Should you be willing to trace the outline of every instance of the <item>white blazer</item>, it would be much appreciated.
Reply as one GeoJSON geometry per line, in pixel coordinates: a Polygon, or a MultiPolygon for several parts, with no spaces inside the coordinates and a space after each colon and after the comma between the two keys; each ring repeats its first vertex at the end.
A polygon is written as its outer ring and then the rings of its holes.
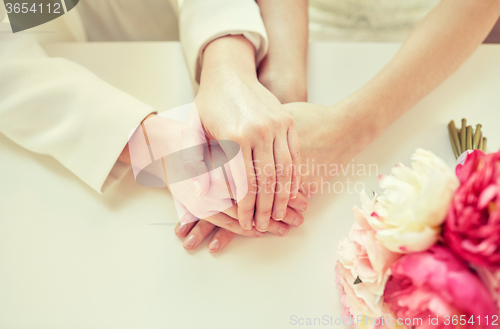
{"type": "MultiPolygon", "coordinates": [[[[39,44],[50,42],[87,41],[85,28],[78,10],[73,10],[62,16],[35,29],[53,30],[57,33],[33,34],[12,34],[8,23],[3,0],[0,0],[0,132],[18,144],[34,152],[51,155],[94,189],[100,193],[117,180],[128,170],[128,166],[116,160],[126,145],[129,132],[155,109],[103,81],[86,69],[68,60],[48,57],[39,44]]],[[[230,34],[243,34],[255,46],[257,63],[263,58],[267,51],[267,37],[258,6],[254,0],[184,0],[179,7],[177,0],[170,0],[178,11],[180,38],[187,66],[194,81],[198,81],[201,64],[201,55],[205,46],[215,38],[230,34]]]]}

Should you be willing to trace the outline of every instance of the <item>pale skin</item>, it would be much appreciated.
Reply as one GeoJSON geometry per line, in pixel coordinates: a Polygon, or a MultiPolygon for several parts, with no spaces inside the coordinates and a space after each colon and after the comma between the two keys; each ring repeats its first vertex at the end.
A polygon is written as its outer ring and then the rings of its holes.
{"type": "Polygon", "coordinates": [[[269,43],[268,53],[260,65],[258,71],[259,81],[279,99],[282,104],[293,102],[307,102],[307,63],[308,35],[308,0],[257,0],[267,32],[269,43]]]}
{"type": "MultiPolygon", "coordinates": [[[[307,200],[297,192],[301,176],[284,169],[291,166],[300,167],[300,157],[298,141],[290,114],[283,109],[280,102],[257,79],[254,48],[243,36],[227,36],[213,41],[205,48],[200,84],[200,90],[195,100],[208,139],[223,139],[237,141],[242,148],[243,154],[250,154],[246,159],[248,172],[245,181],[251,182],[247,196],[238,203],[239,207],[230,209],[221,214],[199,221],[201,229],[210,225],[204,223],[211,222],[211,227],[220,227],[220,234],[227,236],[234,234],[249,236],[262,236],[256,231],[269,232],[282,236],[288,233],[289,225],[298,226],[302,224],[304,218],[300,213],[301,209],[307,209],[307,200]],[[277,181],[283,186],[292,186],[288,190],[283,189],[281,195],[275,196],[273,184],[277,181]],[[253,172],[252,155],[257,170],[267,176],[258,178],[253,172]],[[236,227],[229,218],[240,218],[241,227],[236,227]],[[272,142],[265,153],[262,147],[266,147],[266,141],[272,142]],[[252,191],[257,185],[261,193],[252,191]],[[274,159],[268,157],[273,153],[274,159]],[[273,172],[276,164],[276,173],[273,172]]],[[[183,244],[188,249],[196,247],[201,241],[191,235],[183,244]]],[[[119,158],[125,162],[131,162],[127,147],[119,158]]],[[[180,136],[172,132],[177,127],[172,127],[171,132],[172,136],[180,136]]]]}
{"type": "Polygon", "coordinates": [[[247,186],[249,191],[238,204],[238,219],[243,229],[252,230],[252,222],[261,233],[267,231],[271,218],[281,220],[285,217],[288,200],[297,197],[300,176],[292,172],[291,165],[300,165],[300,152],[298,139],[291,116],[283,108],[279,100],[258,81],[256,72],[255,51],[252,44],[242,36],[227,36],[211,41],[204,50],[199,92],[195,99],[196,105],[208,139],[236,141],[240,146],[245,163],[246,174],[235,176],[236,193],[247,186]],[[274,187],[277,181],[283,186],[292,186],[288,191],[275,198],[274,187]]]}
{"type": "MultiPolygon", "coordinates": [[[[258,72],[258,76],[260,83],[276,96],[281,103],[302,102],[307,101],[306,62],[307,58],[308,26],[307,0],[258,0],[262,16],[268,33],[269,45],[268,53],[260,65],[258,72]],[[291,66],[295,70],[290,70],[291,66]]],[[[183,244],[186,249],[195,249],[211,232],[216,231],[208,247],[209,252],[220,252],[235,237],[235,232],[221,228],[204,220],[186,225],[179,224],[174,231],[180,237],[187,237],[183,244]]],[[[308,206],[303,195],[299,193],[295,197],[293,188],[283,222],[294,227],[300,226],[305,218],[299,213],[307,210],[308,206]]],[[[280,198],[283,203],[289,196],[287,191],[283,189],[280,193],[275,193],[272,214],[280,211],[280,198]]],[[[270,221],[269,231],[275,230],[276,222],[270,221]]],[[[299,167],[300,161],[292,161],[295,168],[299,167]]],[[[278,183],[283,184],[287,182],[278,178],[278,183]]],[[[228,220],[235,220],[230,218],[224,218],[228,220]]]]}
{"type": "MultiPolygon", "coordinates": [[[[147,135],[137,134],[133,134],[129,143],[134,143],[133,139],[137,136],[147,136],[146,141],[149,145],[166,138],[170,143],[164,143],[166,153],[170,154],[176,152],[177,148],[175,146],[181,144],[183,125],[174,120],[163,120],[160,129],[155,129],[150,122],[148,125],[147,121],[152,120],[155,114],[149,114],[138,129],[139,132],[147,131],[147,135]],[[166,126],[168,129],[162,129],[166,126]],[[149,129],[144,128],[148,126],[149,129]]],[[[264,234],[253,227],[249,230],[243,229],[238,222],[233,219],[237,217],[237,207],[234,206],[216,215],[205,218],[197,230],[211,226],[227,231],[227,234],[231,233],[251,237],[260,237],[264,234]]],[[[303,217],[301,213],[307,209],[307,201],[303,195],[299,193],[298,197],[291,200],[287,209],[286,214],[282,220],[278,221],[272,219],[270,220],[267,232],[280,236],[285,236],[289,230],[289,225],[298,226],[303,223],[303,217]]],[[[218,171],[214,171],[210,189],[227,189],[227,184],[225,178],[217,176],[218,171]]],[[[186,188],[187,198],[194,198],[198,201],[194,203],[194,207],[201,206],[196,203],[210,203],[210,192],[198,198],[190,193],[186,188]]],[[[126,163],[131,164],[131,159],[128,144],[121,154],[119,160],[126,163]]],[[[197,242],[194,236],[184,242],[184,246],[187,248],[195,247],[201,240],[197,242]]],[[[187,212],[181,220],[184,223],[192,221],[196,219],[191,213],[187,212]]],[[[187,204],[189,200],[184,200],[182,195],[176,194],[183,206],[187,204]]],[[[192,227],[194,223],[183,225],[182,229],[188,227],[192,227]]],[[[183,170],[182,163],[178,163],[179,167],[174,170],[183,170]]],[[[140,163],[140,159],[135,159],[136,163],[140,163]]],[[[229,179],[235,179],[230,174],[229,179]]],[[[196,212],[195,207],[191,211],[196,212]]],[[[136,157],[141,155],[135,154],[136,157]]]]}
{"type": "MultiPolygon", "coordinates": [[[[339,164],[348,161],[365,148],[389,126],[456,71],[484,40],[500,16],[500,0],[443,0],[414,30],[391,61],[370,81],[345,99],[335,105],[327,106],[305,103],[292,103],[284,106],[291,113],[299,136],[302,159],[314,158],[316,163],[339,164]]],[[[233,238],[215,234],[210,240],[209,251],[214,252],[221,251],[233,238]],[[219,239],[218,249],[210,249],[212,242],[219,239]]],[[[306,176],[302,177],[302,192],[307,193],[307,182],[320,180],[321,176],[306,176]]],[[[195,232],[198,240],[207,238],[212,231],[207,230],[202,232],[195,232]]],[[[196,230],[195,225],[191,231],[180,233],[176,227],[176,235],[183,237],[196,230]]],[[[332,177],[322,177],[327,180],[332,177]]]]}

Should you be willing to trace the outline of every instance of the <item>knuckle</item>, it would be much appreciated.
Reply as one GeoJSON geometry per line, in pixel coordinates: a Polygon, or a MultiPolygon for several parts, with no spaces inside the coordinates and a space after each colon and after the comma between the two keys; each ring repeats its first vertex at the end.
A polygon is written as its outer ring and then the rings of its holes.
{"type": "Polygon", "coordinates": [[[259,185],[261,185],[266,191],[274,185],[276,180],[274,175],[264,174],[264,177],[259,179],[259,185]]]}
{"type": "Polygon", "coordinates": [[[226,140],[230,140],[238,143],[243,142],[246,140],[246,136],[245,132],[246,130],[242,127],[229,127],[220,134],[219,135],[220,139],[226,140]]]}
{"type": "Polygon", "coordinates": [[[257,188],[258,190],[257,183],[256,185],[254,180],[253,178],[251,182],[249,179],[247,186],[247,194],[253,195],[257,193],[257,188]]]}
{"type": "Polygon", "coordinates": [[[286,116],[283,120],[283,121],[286,125],[288,127],[294,127],[294,122],[291,116],[290,115],[286,115],[286,116]]]}
{"type": "Polygon", "coordinates": [[[253,215],[254,213],[254,207],[251,206],[251,207],[240,206],[239,208],[240,212],[244,215],[253,215]]]}
{"type": "Polygon", "coordinates": [[[294,161],[299,161],[301,160],[301,156],[300,151],[294,150],[292,151],[290,151],[291,159],[294,161]]]}
{"type": "Polygon", "coordinates": [[[244,134],[242,132],[238,131],[234,131],[229,134],[228,135],[225,139],[238,143],[240,146],[244,144],[246,139],[244,134]]]}
{"type": "Polygon", "coordinates": [[[236,220],[229,220],[224,223],[224,228],[230,231],[234,230],[236,227],[240,225],[238,221],[236,220]]]}
{"type": "Polygon", "coordinates": [[[286,123],[283,118],[277,118],[272,121],[272,124],[270,128],[276,130],[281,130],[285,127],[286,123]]]}
{"type": "Polygon", "coordinates": [[[256,214],[260,216],[258,217],[270,217],[272,210],[272,206],[269,206],[265,207],[260,207],[263,209],[258,208],[256,214]]]}
{"type": "Polygon", "coordinates": [[[203,232],[204,231],[208,230],[212,227],[213,223],[212,225],[209,221],[201,220],[197,223],[197,225],[199,230],[203,232]]]}
{"type": "Polygon", "coordinates": [[[262,139],[266,138],[269,134],[271,130],[271,125],[268,123],[262,123],[255,125],[254,129],[253,129],[255,134],[261,139],[262,139]]]}
{"type": "Polygon", "coordinates": [[[279,166],[276,171],[276,176],[282,178],[289,178],[292,174],[292,165],[291,161],[289,164],[288,162],[279,166]]]}
{"type": "Polygon", "coordinates": [[[281,195],[276,197],[276,203],[282,204],[284,204],[282,203],[287,204],[289,199],[287,194],[283,196],[281,195]]]}

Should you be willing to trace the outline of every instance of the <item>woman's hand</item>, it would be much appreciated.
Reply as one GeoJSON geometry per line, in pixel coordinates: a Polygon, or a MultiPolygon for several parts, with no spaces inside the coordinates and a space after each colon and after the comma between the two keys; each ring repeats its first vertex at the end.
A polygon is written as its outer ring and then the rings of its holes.
{"type": "Polygon", "coordinates": [[[337,173],[342,173],[341,166],[348,163],[378,137],[383,130],[380,126],[373,124],[371,120],[364,120],[372,113],[376,111],[370,103],[349,97],[331,106],[326,106],[308,103],[291,103],[284,106],[291,114],[296,123],[296,127],[300,140],[300,145],[303,162],[301,173],[302,177],[300,191],[307,197],[320,192],[324,182],[328,181],[335,177],[337,173]],[[337,172],[331,168],[338,168],[337,172]],[[319,168],[327,168],[324,170],[319,168]]]}
{"type": "Polygon", "coordinates": [[[242,227],[248,230],[252,228],[252,222],[255,214],[255,227],[262,232],[268,230],[271,217],[281,221],[286,215],[288,200],[297,197],[300,176],[291,169],[300,167],[300,153],[298,139],[291,116],[283,108],[277,98],[257,81],[253,46],[243,36],[227,36],[213,41],[205,48],[199,92],[195,100],[199,115],[209,139],[236,141],[240,145],[245,163],[245,173],[231,166],[236,186],[236,194],[235,198],[238,202],[237,216],[242,227]],[[248,190],[248,192],[243,198],[239,192],[248,190]]]}
{"type": "MultiPolygon", "coordinates": [[[[222,251],[232,240],[237,235],[241,235],[251,237],[261,237],[264,233],[256,231],[253,233],[242,229],[237,220],[230,216],[236,216],[237,210],[235,206],[227,212],[229,215],[221,213],[210,217],[206,220],[202,220],[185,224],[179,223],[175,229],[175,234],[179,237],[184,238],[183,245],[185,249],[192,250],[197,248],[211,233],[215,231],[208,245],[209,252],[214,253],[222,251]]],[[[281,221],[270,220],[268,231],[269,232],[278,236],[286,236],[289,231],[289,226],[298,227],[303,224],[304,218],[301,213],[307,210],[308,204],[303,195],[299,193],[298,197],[292,200],[290,206],[295,208],[288,208],[285,218],[281,221]]]]}
{"type": "MultiPolygon", "coordinates": [[[[303,218],[300,213],[306,210],[308,205],[305,197],[317,193],[324,182],[333,178],[330,170],[318,171],[306,166],[306,164],[318,166],[324,164],[328,168],[334,164],[339,166],[348,162],[374,140],[378,134],[378,130],[370,128],[370,124],[363,123],[362,118],[366,116],[366,111],[372,111],[371,105],[367,103],[359,103],[348,98],[332,106],[328,106],[306,103],[291,103],[283,106],[294,118],[300,140],[301,153],[303,157],[301,191],[296,199],[290,200],[287,216],[283,222],[296,227],[300,225],[303,218]]],[[[202,221],[183,226],[177,225],[176,234],[180,237],[193,236],[184,240],[184,248],[193,250],[217,228],[202,221]]],[[[231,240],[236,235],[221,227],[212,238],[208,246],[210,252],[221,251],[231,240]]],[[[272,221],[269,231],[275,233],[274,226],[276,222],[272,221]]],[[[231,218],[225,218],[228,222],[231,218]]],[[[235,213],[234,209],[230,210],[235,213]]]]}

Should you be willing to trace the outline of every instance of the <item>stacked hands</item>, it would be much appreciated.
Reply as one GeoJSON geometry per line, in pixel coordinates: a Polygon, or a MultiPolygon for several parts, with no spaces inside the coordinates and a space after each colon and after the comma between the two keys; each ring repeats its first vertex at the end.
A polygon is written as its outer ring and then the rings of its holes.
{"type": "Polygon", "coordinates": [[[353,113],[360,113],[351,99],[346,99],[332,106],[305,103],[307,96],[305,63],[291,75],[288,65],[283,65],[283,61],[272,61],[272,48],[256,72],[253,46],[242,36],[229,36],[215,40],[205,48],[199,91],[195,99],[196,111],[199,118],[193,118],[185,125],[172,125],[171,144],[181,145],[184,150],[199,146],[196,152],[187,152],[183,155],[181,168],[175,169],[191,172],[187,176],[195,178],[169,185],[181,220],[175,229],[176,235],[184,239],[183,246],[187,249],[195,249],[215,231],[208,245],[208,250],[213,253],[223,250],[236,235],[251,237],[261,237],[267,232],[280,236],[287,235],[291,226],[298,227],[304,222],[303,212],[308,208],[307,197],[317,192],[321,181],[331,179],[328,170],[310,175],[309,163],[340,164],[348,162],[372,140],[372,131],[361,126],[353,113]],[[234,159],[229,144],[216,141],[233,141],[238,143],[242,150],[234,159]],[[201,144],[211,144],[211,155],[203,154],[201,144]],[[224,166],[225,170],[213,170],[206,173],[211,162],[213,168],[224,166]],[[355,134],[356,130],[365,130],[367,134],[355,134]],[[228,186],[235,195],[228,197],[228,186]],[[305,165],[300,159],[311,159],[305,165]],[[327,122],[335,122],[334,129],[327,122]],[[327,124],[318,126],[319,121],[327,124]],[[222,165],[213,164],[218,160],[222,165]]]}
{"type": "Polygon", "coordinates": [[[231,36],[215,40],[205,48],[199,93],[194,101],[205,136],[196,140],[196,133],[186,133],[186,128],[196,131],[191,125],[184,125],[184,129],[176,136],[181,136],[183,148],[211,142],[209,160],[229,163],[225,168],[225,176],[221,170],[213,170],[207,173],[205,158],[200,152],[189,152],[183,158],[183,169],[192,172],[190,185],[170,186],[178,210],[182,218],[175,231],[179,237],[186,237],[183,244],[186,249],[194,249],[214,231],[216,231],[208,246],[210,252],[221,251],[236,234],[252,237],[262,237],[266,231],[283,237],[287,234],[290,226],[299,227],[304,219],[302,213],[309,207],[305,196],[299,192],[301,177],[299,170],[301,160],[299,140],[292,116],[273,93],[280,96],[282,102],[306,101],[305,78],[297,77],[304,90],[292,95],[278,86],[297,90],[289,84],[275,83],[269,76],[277,76],[267,59],[257,74],[252,46],[243,36],[231,36]],[[234,141],[240,146],[240,153],[232,160],[229,143],[216,143],[217,140],[234,141]],[[236,203],[221,205],[219,201],[227,195],[229,185],[236,203]],[[219,205],[221,212],[216,211],[208,217],[202,217],[210,205],[219,205]],[[231,58],[223,58],[228,49],[232,50],[231,58]],[[239,55],[238,61],[233,61],[235,50],[239,55]],[[269,89],[264,86],[259,79],[266,81],[269,89]]]}
{"type": "MultiPolygon", "coordinates": [[[[233,36],[217,39],[206,47],[199,93],[184,123],[168,119],[152,120],[155,116],[147,118],[144,122],[149,140],[160,140],[166,154],[182,154],[182,159],[167,162],[167,178],[180,219],[174,233],[184,239],[183,245],[187,249],[195,249],[215,231],[208,245],[208,251],[214,252],[222,251],[236,235],[251,237],[261,237],[267,232],[280,236],[287,235],[291,226],[298,227],[304,222],[303,212],[308,208],[307,197],[317,192],[320,181],[331,179],[328,170],[311,176],[308,166],[313,161],[300,161],[314,159],[315,163],[336,164],[346,163],[372,140],[364,135],[352,133],[357,129],[368,131],[352,115],[358,107],[348,98],[332,106],[306,103],[305,75],[295,78],[289,77],[275,84],[269,76],[281,76],[275,72],[270,73],[272,66],[260,67],[257,75],[254,62],[253,48],[243,37],[233,36]],[[244,65],[243,56],[239,56],[238,71],[232,66],[232,62],[221,58],[229,44],[233,47],[239,46],[249,52],[247,72],[244,65]],[[235,157],[231,145],[223,141],[238,142],[240,150],[235,157]],[[319,122],[336,122],[335,129],[328,125],[317,126],[319,122]],[[172,179],[171,173],[190,179],[172,179]],[[267,89],[258,79],[266,80],[267,89]],[[210,52],[215,45],[220,52],[210,52]],[[158,129],[152,129],[156,121],[158,129]],[[280,95],[280,100],[272,94],[280,95]],[[216,169],[224,166],[224,171],[216,169]],[[211,62],[213,58],[217,59],[216,63],[211,62]]],[[[129,149],[134,148],[129,140],[129,149]]],[[[155,117],[160,118],[165,112],[155,117]]]]}
{"type": "MultiPolygon", "coordinates": [[[[252,237],[261,237],[266,231],[284,237],[291,226],[298,227],[304,222],[303,212],[308,208],[307,196],[317,192],[322,183],[330,178],[328,171],[310,173],[308,159],[327,166],[345,164],[374,140],[397,119],[438,86],[460,66],[484,40],[500,16],[500,3],[496,1],[477,2],[448,0],[441,1],[410,35],[393,58],[366,84],[338,103],[328,106],[307,103],[306,68],[307,42],[307,1],[287,2],[287,6],[278,6],[278,1],[258,1],[269,42],[266,57],[260,61],[252,43],[242,35],[228,35],[217,38],[206,45],[201,55],[201,68],[194,75],[199,78],[199,90],[195,99],[196,115],[180,125],[173,123],[163,130],[168,133],[169,154],[188,148],[196,152],[186,152],[174,166],[176,171],[186,172],[185,179],[172,181],[167,176],[181,221],[174,231],[180,237],[185,238],[183,244],[186,249],[196,249],[212,232],[216,231],[208,245],[209,252],[222,251],[236,234],[252,237]],[[239,146],[237,153],[231,145],[236,142],[239,146]],[[214,167],[214,159],[221,163],[214,167]],[[199,126],[193,128],[189,122],[199,126]],[[202,144],[208,145],[208,152],[202,144]]],[[[146,118],[144,125],[155,120],[146,118]]],[[[144,160],[154,153],[146,152],[144,160]]]]}

